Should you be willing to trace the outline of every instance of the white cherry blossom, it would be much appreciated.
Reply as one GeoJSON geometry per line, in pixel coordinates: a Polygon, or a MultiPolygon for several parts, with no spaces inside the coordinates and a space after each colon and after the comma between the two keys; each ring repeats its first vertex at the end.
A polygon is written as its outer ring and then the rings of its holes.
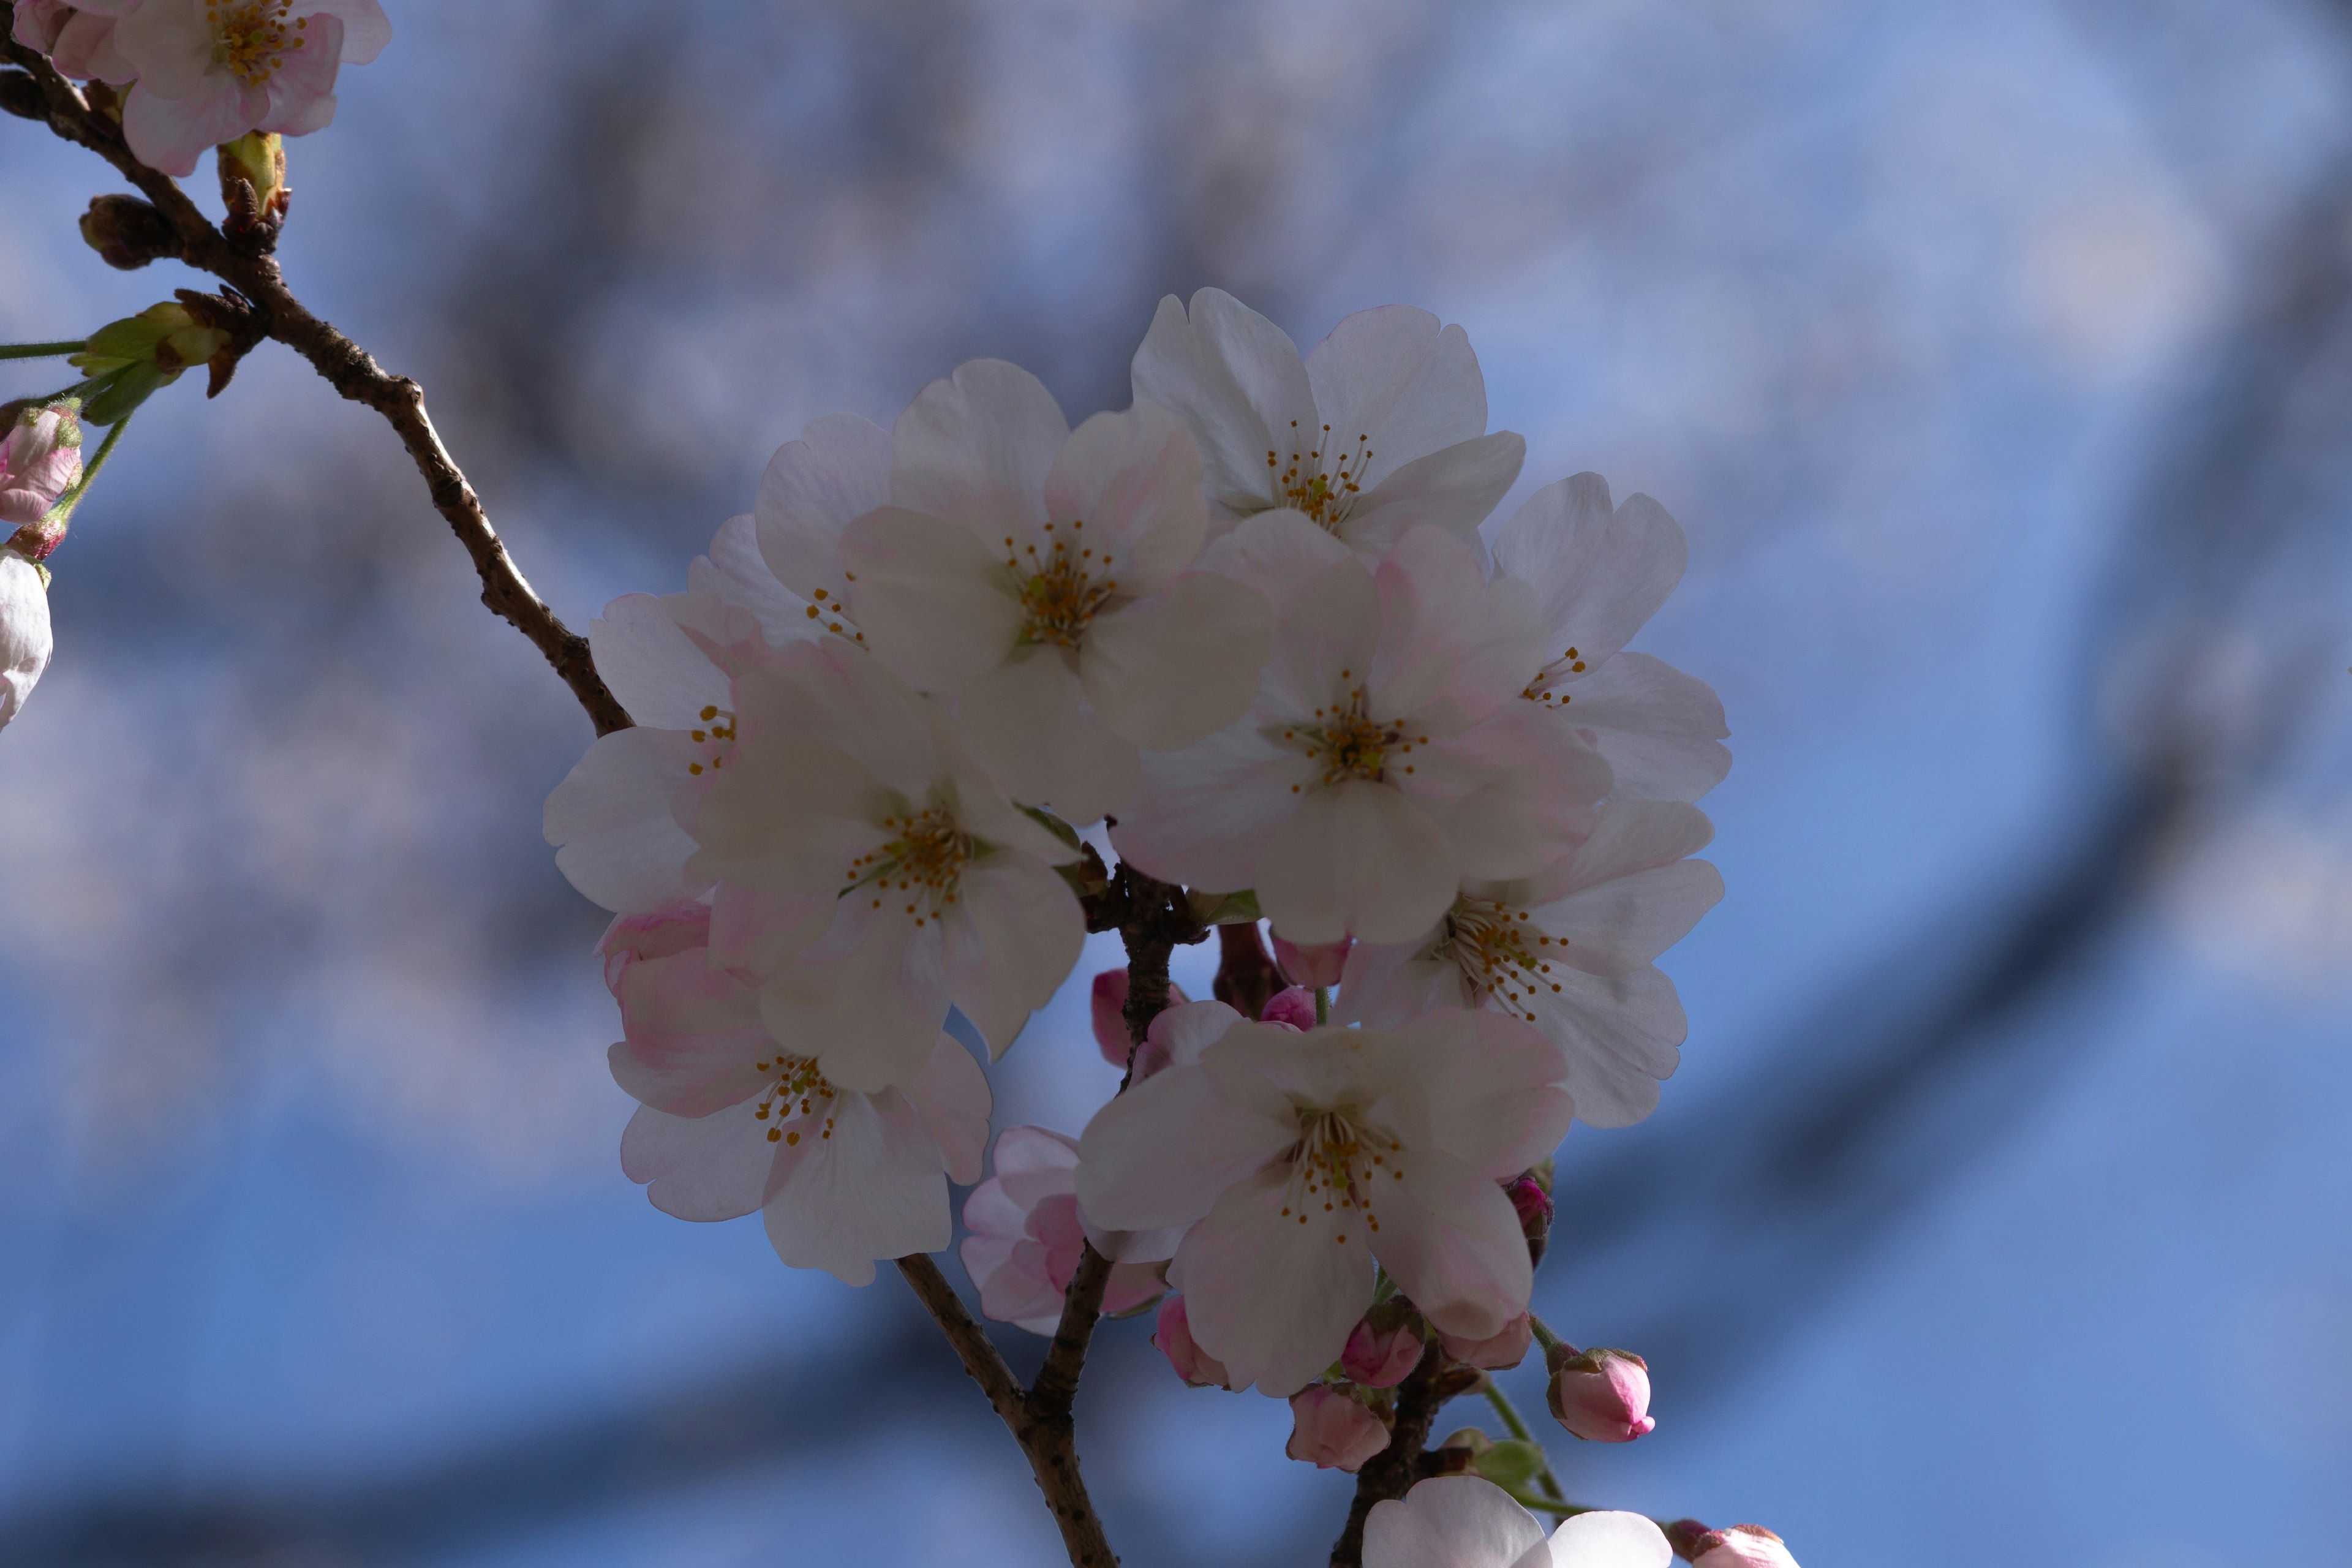
{"type": "Polygon", "coordinates": [[[1423,1479],[1402,1499],[1376,1502],[1366,1520],[1362,1560],[1364,1568],[1669,1568],[1674,1553],[1664,1532],[1648,1518],[1627,1512],[1594,1511],[1569,1517],[1547,1538],[1539,1522],[1500,1488],[1475,1475],[1423,1479]]]}
{"type": "Polygon", "coordinates": [[[17,715],[48,665],[53,650],[53,635],[47,585],[39,567],[19,552],[0,543],[0,728],[4,728],[17,715]]]}
{"type": "Polygon", "coordinates": [[[1136,807],[1111,832],[1119,854],[1156,878],[1223,892],[1253,887],[1274,926],[1295,942],[1418,942],[1453,903],[1463,880],[1527,877],[1556,859],[1591,826],[1592,805],[1610,791],[1608,763],[1547,713],[1518,697],[1543,661],[1532,593],[1524,584],[1487,581],[1475,546],[1433,527],[1409,531],[1382,559],[1364,558],[1296,512],[1255,517],[1210,548],[1203,564],[1257,584],[1276,605],[1276,647],[1251,710],[1192,747],[1149,758],[1136,807]]]}
{"type": "Polygon", "coordinates": [[[815,1061],[785,1048],[762,1024],[757,990],[748,975],[715,966],[708,951],[710,914],[706,906],[692,904],[617,921],[604,941],[608,982],[621,1005],[626,1038],[611,1047],[610,1065],[619,1085],[642,1103],[623,1135],[622,1168],[664,1212],[690,1220],[724,1220],[760,1210],[774,1250],[788,1266],[825,1269],[855,1286],[872,1282],[876,1261],[946,1247],[953,1235],[947,1179],[968,1183],[979,1178],[992,1102],[985,1076],[963,1047],[944,1034],[936,1035],[921,1070],[904,1085],[862,1094],[832,1082],[815,1061]]]}
{"type": "Polygon", "coordinates": [[[1204,461],[1207,498],[1221,519],[1237,519],[1276,509],[1297,510],[1353,547],[1379,552],[1420,523],[1469,537],[1516,480],[1525,454],[1524,440],[1511,432],[1486,433],[1487,412],[1483,377],[1464,331],[1411,306],[1386,306],[1349,315],[1305,359],[1280,328],[1223,291],[1207,288],[1194,294],[1189,310],[1172,295],[1162,300],[1132,365],[1134,395],[1170,406],[1189,425],[1204,461]]]}
{"type": "Polygon", "coordinates": [[[1068,974],[1084,945],[1084,920],[1076,898],[1053,868],[1076,853],[1015,807],[961,747],[941,706],[911,690],[846,638],[829,636],[789,647],[735,678],[732,749],[681,823],[700,847],[685,869],[690,882],[721,885],[717,918],[730,927],[718,944],[761,967],[761,1016],[785,1047],[816,1060],[835,1085],[870,1092],[920,1074],[950,1005],[960,1007],[998,1055],[1068,974]]]}
{"type": "Polygon", "coordinates": [[[1606,479],[1588,471],[1538,490],[1498,531],[1492,545],[1496,573],[1531,584],[1539,595],[1547,662],[1524,690],[1528,700],[1557,711],[1612,765],[1618,795],[1695,801],[1720,783],[1731,765],[1722,705],[1709,686],[1650,656],[1622,647],[1665,600],[1684,574],[1688,550],[1681,528],[1660,504],[1640,493],[1613,507],[1606,479]]]}
{"type": "Polygon", "coordinates": [[[1722,880],[1713,865],[1688,858],[1710,841],[1712,827],[1697,808],[1679,802],[1613,800],[1602,807],[1591,836],[1567,857],[1531,879],[1468,884],[1430,937],[1414,944],[1357,944],[1349,956],[1333,1018],[1391,1027],[1434,1008],[1484,1007],[1513,1015],[1537,1026],[1565,1051],[1580,1118],[1593,1126],[1628,1126],[1656,1109],[1661,1083],[1676,1067],[1687,1024],[1673,984],[1652,963],[1722,897],[1722,880]]]}
{"type": "Polygon", "coordinates": [[[1082,1135],[1076,1185],[1082,1209],[1096,1224],[1129,1229],[1187,1226],[1170,1271],[1198,1348],[1223,1363],[1233,1384],[1286,1397],[1339,1359],[1373,1295],[1375,1258],[1441,1331],[1484,1338],[1526,1310],[1532,1278],[1528,1247],[1510,1201],[1496,1183],[1550,1153],[1574,1116],[1559,1049],[1525,1025],[1492,1013],[1442,1013],[1394,1031],[1323,1027],[1305,1032],[1235,1019],[1192,1061],[1178,1061],[1106,1105],[1082,1135]]]}
{"type": "Polygon", "coordinates": [[[322,129],[333,121],[340,64],[367,64],[390,42],[391,26],[378,0],[145,0],[120,11],[112,45],[138,78],[122,108],[125,138],[141,159],[166,174],[186,177],[205,150],[257,130],[297,136],[322,129]]]}
{"type": "Polygon", "coordinates": [[[1142,1310],[1167,1293],[1163,1265],[1179,1238],[1171,1234],[1106,1233],[1087,1225],[1076,1199],[1076,1140],[1038,1126],[1014,1126],[998,1134],[992,1175],[969,1194],[962,1213],[969,1234],[958,1250],[980,1293],[984,1314],[1046,1336],[1056,1331],[1067,1288],[1087,1241],[1115,1261],[1103,1300],[1103,1311],[1119,1317],[1142,1310]]]}
{"type": "Polygon", "coordinates": [[[973,752],[1015,798],[1083,825],[1125,805],[1137,786],[1139,747],[1161,752],[1189,744],[1236,717],[1250,702],[1267,651],[1269,608],[1258,593],[1228,578],[1190,571],[1207,531],[1199,457],[1180,421],[1154,404],[1094,416],[1072,433],[1049,392],[1030,373],[1001,361],[973,361],[923,390],[891,432],[890,506],[862,517],[841,538],[852,608],[877,659],[920,689],[954,697],[973,752]]]}

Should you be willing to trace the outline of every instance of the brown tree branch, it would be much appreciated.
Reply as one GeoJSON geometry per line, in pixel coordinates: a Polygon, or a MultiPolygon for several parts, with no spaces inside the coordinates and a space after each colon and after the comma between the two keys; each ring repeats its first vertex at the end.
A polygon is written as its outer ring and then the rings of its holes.
{"type": "Polygon", "coordinates": [[[391,425],[428,488],[432,501],[470,555],[482,584],[482,603],[525,634],[563,679],[601,735],[629,726],[629,717],[597,674],[586,638],[571,631],[521,575],[467,479],[432,426],[421,387],[413,379],[389,374],[364,350],[304,307],[288,287],[261,235],[234,241],[206,218],[173,179],[145,165],[129,149],[116,122],[101,113],[40,54],[12,41],[13,5],[0,0],[0,58],[23,69],[39,92],[39,102],[18,104],[21,89],[7,95],[12,113],[35,107],[52,132],[104,157],[152,203],[177,239],[180,259],[228,283],[255,305],[268,335],[303,356],[341,396],[373,409],[391,425]]]}
{"type": "Polygon", "coordinates": [[[1364,1527],[1373,1505],[1381,1500],[1401,1498],[1421,1476],[1419,1462],[1437,1410],[1460,1389],[1458,1379],[1449,1377],[1448,1358],[1433,1344],[1399,1387],[1391,1437],[1388,1447],[1359,1468],[1357,1488],[1343,1531],[1334,1545],[1329,1561],[1333,1568],[1360,1568],[1364,1527]]]}

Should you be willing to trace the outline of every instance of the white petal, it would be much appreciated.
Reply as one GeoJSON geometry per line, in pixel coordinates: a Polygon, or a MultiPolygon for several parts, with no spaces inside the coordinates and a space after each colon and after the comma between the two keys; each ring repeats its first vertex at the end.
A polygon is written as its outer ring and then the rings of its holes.
{"type": "Polygon", "coordinates": [[[1082,826],[1128,805],[1139,783],[1136,744],[1112,730],[1090,709],[1066,652],[1054,646],[1022,648],[1006,662],[982,674],[966,688],[957,708],[971,751],[1009,796],[1024,804],[1050,807],[1066,822],[1082,826]]]}
{"type": "Polygon", "coordinates": [[[1453,902],[1461,881],[1455,856],[1444,830],[1398,790],[1362,779],[1307,791],[1283,834],[1263,848],[1255,888],[1264,911],[1295,942],[1335,942],[1349,934],[1375,943],[1413,941],[1425,934],[1453,902]]]}
{"type": "Polygon", "coordinates": [[[1381,1262],[1423,1314],[1442,1331],[1466,1339],[1484,1339],[1500,1332],[1506,1322],[1527,1310],[1533,1274],[1526,1240],[1515,1209],[1495,1180],[1440,1150],[1412,1148],[1399,1157],[1403,1178],[1381,1183],[1372,1206],[1380,1223],[1373,1243],[1381,1262]]]}
{"type": "Polygon", "coordinates": [[[1458,967],[1448,962],[1420,957],[1425,943],[1376,944],[1360,942],[1349,948],[1331,1016],[1333,1022],[1391,1029],[1438,1007],[1466,1009],[1471,1005],[1458,967]]]}
{"type": "Polygon", "coordinates": [[[1723,897],[1722,877],[1709,862],[1687,859],[1618,877],[1581,890],[1532,912],[1536,922],[1547,932],[1567,942],[1566,963],[1594,973],[1619,973],[1643,967],[1684,936],[1723,897]]]}
{"type": "Polygon", "coordinates": [[[837,1095],[824,1136],[808,1137],[777,1159],[778,1179],[765,1206],[766,1230],[779,1257],[790,1267],[822,1268],[855,1286],[872,1282],[877,1260],[945,1248],[952,1237],[952,1218],[938,1153],[910,1107],[895,1091],[876,1096],[837,1095]]]}
{"type": "Polygon", "coordinates": [[[1274,484],[1267,454],[1288,439],[1294,426],[1312,431],[1318,422],[1307,374],[1296,345],[1276,326],[1221,290],[1204,288],[1193,296],[1190,314],[1174,296],[1163,298],[1131,366],[1134,395],[1166,405],[1186,422],[1201,451],[1209,497],[1231,513],[1246,515],[1272,505],[1274,484]]]}
{"type": "Polygon", "coordinates": [[[1725,777],[1732,762],[1729,751],[1719,742],[1728,733],[1720,700],[1706,684],[1643,653],[1622,652],[1556,692],[1559,713],[1610,762],[1615,773],[1614,792],[1621,795],[1682,800],[1697,800],[1725,777]]]}
{"type": "Polygon", "coordinates": [[[1261,591],[1276,607],[1284,606],[1350,553],[1349,547],[1302,513],[1281,509],[1251,517],[1212,543],[1201,556],[1200,568],[1241,581],[1261,591]]]}
{"type": "Polygon", "coordinates": [[[889,502],[890,433],[858,416],[839,413],[811,423],[798,440],[784,445],[773,456],[760,482],[755,510],[760,550],[775,576],[801,597],[822,605],[842,602],[848,591],[839,551],[839,536],[855,519],[889,502]]]}
{"type": "Polygon", "coordinates": [[[1246,716],[1182,752],[1147,754],[1143,760],[1143,781],[1133,815],[1123,815],[1109,835],[1118,854],[1157,879],[1213,891],[1234,891],[1252,886],[1265,845],[1291,816],[1298,799],[1291,788],[1320,775],[1304,753],[1276,748],[1246,716]]]}
{"type": "Polygon", "coordinates": [[[1363,1547],[1363,1568],[1550,1568],[1542,1526],[1500,1488],[1475,1475],[1427,1479],[1414,1485],[1402,1500],[1377,1502],[1367,1518],[1363,1547]]]}
{"type": "Polygon", "coordinates": [[[761,1207],[775,1157],[774,1147],[765,1140],[765,1123],[755,1120],[756,1103],[747,1100],[706,1117],[688,1118],[641,1106],[624,1132],[621,1152],[623,1172],[634,1182],[649,1184],[648,1199],[660,1211],[687,1220],[715,1221],[739,1217],[761,1207]]]}
{"type": "Polygon", "coordinates": [[[852,525],[841,539],[843,557],[853,578],[851,608],[875,658],[899,677],[923,690],[953,693],[1013,654],[1024,617],[1003,560],[970,531],[933,516],[893,507],[874,511],[852,525]]]}
{"type": "Polygon", "coordinates": [[[824,634],[822,618],[809,615],[811,606],[775,578],[760,549],[754,516],[743,513],[723,524],[714,538],[709,555],[689,563],[688,590],[711,594],[754,614],[767,640],[779,645],[824,634]]]}
{"type": "Polygon", "coordinates": [[[942,1031],[934,1047],[931,1061],[914,1085],[902,1090],[940,1153],[940,1162],[952,1181],[969,1185],[982,1177],[992,1100],[985,1074],[961,1043],[942,1031]]]}
{"type": "Polygon", "coordinates": [[[1426,524],[1474,542],[1479,526],[1517,480],[1525,458],[1525,440],[1519,434],[1505,431],[1481,436],[1440,449],[1409,462],[1357,498],[1343,516],[1339,532],[1351,548],[1378,553],[1414,526],[1426,524]]]}
{"type": "Polygon", "coordinates": [[[1086,943],[1085,916],[1073,892],[1057,873],[1031,855],[1000,851],[974,860],[961,875],[958,890],[962,917],[945,917],[950,994],[988,1043],[993,1056],[1001,1056],[1034,1010],[1045,1005],[1072,971],[1086,943]]]}
{"type": "Polygon", "coordinates": [[[1046,510],[1064,539],[1106,563],[1121,595],[1138,597],[1156,593],[1176,574],[1191,566],[1205,538],[1208,521],[1202,492],[1202,465],[1193,441],[1176,415],[1154,403],[1140,402],[1126,412],[1096,414],[1082,424],[1061,448],[1045,482],[1046,510]]]}
{"type": "Polygon", "coordinates": [[[1550,1538],[1553,1568],[1669,1568],[1675,1555],[1665,1536],[1654,1521],[1639,1514],[1619,1511],[1594,1511],[1564,1520],[1550,1538]]]}
{"type": "Polygon", "coordinates": [[[1579,1119],[1594,1127],[1628,1126],[1647,1117],[1658,1104],[1660,1081],[1671,1076],[1679,1065],[1679,1047],[1687,1036],[1687,1021],[1672,981],[1654,966],[1615,975],[1595,975],[1571,968],[1560,969],[1551,977],[1558,989],[1540,992],[1530,1006],[1536,1026],[1568,1053],[1569,1086],[1579,1119]]]}
{"type": "Polygon", "coordinates": [[[1045,519],[1045,489],[1047,476],[1070,430],[1051,393],[1030,373],[1005,361],[975,360],[959,366],[950,377],[932,382],[920,392],[893,426],[890,485],[893,504],[945,518],[994,547],[1007,533],[1025,540],[1045,519]]]}
{"type": "Polygon", "coordinates": [[[1503,880],[1529,875],[1557,861],[1596,822],[1594,805],[1610,788],[1612,774],[1600,755],[1565,733],[1544,712],[1529,704],[1515,702],[1465,733],[1415,752],[1413,773],[1393,779],[1446,834],[1463,877],[1475,880],[1503,880]]]}
{"type": "Polygon", "coordinates": [[[1369,489],[1409,461],[1484,434],[1487,411],[1482,374],[1464,331],[1412,306],[1392,305],[1359,311],[1343,319],[1307,357],[1307,370],[1323,422],[1330,426],[1329,441],[1339,449],[1353,449],[1360,437],[1368,441],[1373,454],[1363,470],[1369,489]]]}
{"type": "Polygon", "coordinates": [[[1393,1037],[1413,1062],[1429,1142],[1482,1176],[1494,1179],[1513,1175],[1551,1154],[1566,1134],[1575,1111],[1572,1101],[1560,1086],[1568,1075],[1567,1062],[1557,1046],[1526,1024],[1490,1011],[1435,1014],[1397,1030],[1393,1037]],[[1453,1064],[1475,1059],[1477,1072],[1453,1070],[1453,1064]]]}
{"type": "Polygon", "coordinates": [[[694,729],[706,707],[731,708],[728,678],[682,629],[662,598],[635,593],[611,602],[602,617],[591,621],[588,637],[597,672],[637,725],[677,731],[694,729]]]}
{"type": "Polygon", "coordinates": [[[1189,1225],[1205,1215],[1227,1189],[1249,1175],[1299,1137],[1296,1119],[1277,1121],[1235,1106],[1220,1095],[1205,1068],[1178,1065],[1131,1087],[1096,1113],[1081,1139],[1076,1191],[1088,1220],[1111,1228],[1138,1230],[1189,1225]]]}
{"type": "Polygon", "coordinates": [[[1540,596],[1552,645],[1546,657],[1558,659],[1571,645],[1589,668],[1614,655],[1662,605],[1684,574],[1688,549],[1680,526],[1658,503],[1638,493],[1612,510],[1606,479],[1589,471],[1555,483],[1536,493],[1508,521],[1494,542],[1496,569],[1534,586],[1540,596]]]}
{"type": "Polygon", "coordinates": [[[557,867],[583,895],[615,912],[646,912],[688,896],[697,887],[685,874],[697,845],[673,817],[673,801],[692,778],[688,770],[698,752],[688,736],[673,731],[635,727],[598,738],[547,800],[542,825],[547,842],[557,847],[557,867]]]}
{"type": "Polygon", "coordinates": [[[1350,1331],[1372,1300],[1373,1265],[1360,1213],[1308,1203],[1294,1211],[1291,1173],[1286,1163],[1273,1165],[1230,1187],[1179,1247],[1169,1279],[1184,1295],[1191,1334],[1201,1347],[1224,1364],[1236,1389],[1255,1383],[1264,1394],[1285,1397],[1312,1381],[1343,1352],[1350,1331]]]}
{"type": "Polygon", "coordinates": [[[839,957],[805,956],[780,969],[761,988],[761,1016],[779,1042],[793,1054],[816,1059],[826,1078],[839,1088],[866,1093],[919,1079],[927,1068],[950,1005],[944,977],[938,969],[936,928],[919,932],[895,904],[873,914],[857,946],[839,957]]]}
{"type": "Polygon", "coordinates": [[[1176,578],[1162,593],[1095,618],[1080,654],[1080,673],[1087,696],[1105,723],[1138,745],[1162,752],[1190,745],[1239,717],[1251,706],[1273,644],[1273,610],[1263,594],[1228,578],[1205,573],[1189,573],[1176,578]]]}

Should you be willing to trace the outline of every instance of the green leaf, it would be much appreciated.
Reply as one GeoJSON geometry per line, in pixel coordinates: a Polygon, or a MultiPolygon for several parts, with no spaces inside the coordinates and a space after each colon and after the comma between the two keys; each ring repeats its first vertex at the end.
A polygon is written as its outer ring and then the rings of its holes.
{"type": "Polygon", "coordinates": [[[1497,1442],[1476,1457],[1472,1464],[1475,1472],[1488,1480],[1509,1489],[1520,1488],[1538,1475],[1544,1467],[1544,1455],[1535,1444],[1517,1439],[1497,1442]]]}
{"type": "Polygon", "coordinates": [[[1067,847],[1075,850],[1080,847],[1082,840],[1076,831],[1052,813],[1030,806],[1020,806],[1020,811],[1051,833],[1067,847]]]}
{"type": "Polygon", "coordinates": [[[1188,893],[1189,905],[1195,921],[1203,926],[1253,923],[1263,918],[1254,889],[1244,889],[1236,892],[1215,893],[1192,890],[1188,893]]]}
{"type": "Polygon", "coordinates": [[[95,376],[74,390],[85,401],[81,416],[85,425],[113,426],[125,418],[156,391],[177,377],[177,372],[166,374],[152,360],[121,365],[95,376]]]}

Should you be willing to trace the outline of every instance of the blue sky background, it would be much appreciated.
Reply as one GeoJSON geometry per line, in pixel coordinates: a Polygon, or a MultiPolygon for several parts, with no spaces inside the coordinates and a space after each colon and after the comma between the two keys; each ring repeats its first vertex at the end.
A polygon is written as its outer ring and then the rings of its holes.
{"type": "MultiPolygon", "coordinates": [[[[1527,491],[1582,468],[1662,500],[1691,534],[1690,576],[1639,644],[1717,685],[1738,762],[1708,802],[1728,898],[1667,961],[1693,1019],[1684,1068],[1642,1128],[1572,1133],[1538,1308],[1570,1336],[1651,1356],[1659,1429],[1631,1447],[1558,1446],[1570,1490],[1597,1503],[1773,1525],[1809,1568],[2252,1568],[2336,1537],[2352,1464],[2352,802],[2347,408],[2352,408],[2352,16],[2316,0],[1729,0],[824,3],[392,0],[393,47],[344,79],[339,123],[295,144],[286,267],[299,294],[432,394],[436,419],[537,586],[576,627],[620,592],[668,589],[803,422],[842,407],[887,422],[926,380],[982,353],[1037,369],[1074,416],[1127,402],[1126,363],[1160,294],[1225,286],[1310,343],[1349,310],[1404,300],[1465,324],[1486,368],[1492,424],[1528,435],[1527,491]]],[[[555,874],[538,812],[589,732],[529,645],[479,609],[469,569],[385,429],[272,346],[214,404],[191,379],[150,404],[57,560],[58,659],[0,755],[0,1562],[473,1567],[1054,1562],[1057,1548],[1018,1458],[903,1291],[782,1269],[753,1222],[696,1227],[655,1214],[620,1172],[594,913],[555,874]]],[[[1316,1563],[1344,1514],[1348,1480],[1284,1461],[1280,1403],[1178,1386],[1135,1323],[1107,1327],[1080,1410],[1087,1469],[1129,1564],[1316,1563]]],[[[73,232],[102,163],[0,121],[0,338],[69,337],[194,282],[174,267],[109,273],[73,232]]],[[[997,1119],[1076,1129],[1113,1084],[1086,1033],[1083,989],[1098,952],[999,1068],[997,1119]]]]}

